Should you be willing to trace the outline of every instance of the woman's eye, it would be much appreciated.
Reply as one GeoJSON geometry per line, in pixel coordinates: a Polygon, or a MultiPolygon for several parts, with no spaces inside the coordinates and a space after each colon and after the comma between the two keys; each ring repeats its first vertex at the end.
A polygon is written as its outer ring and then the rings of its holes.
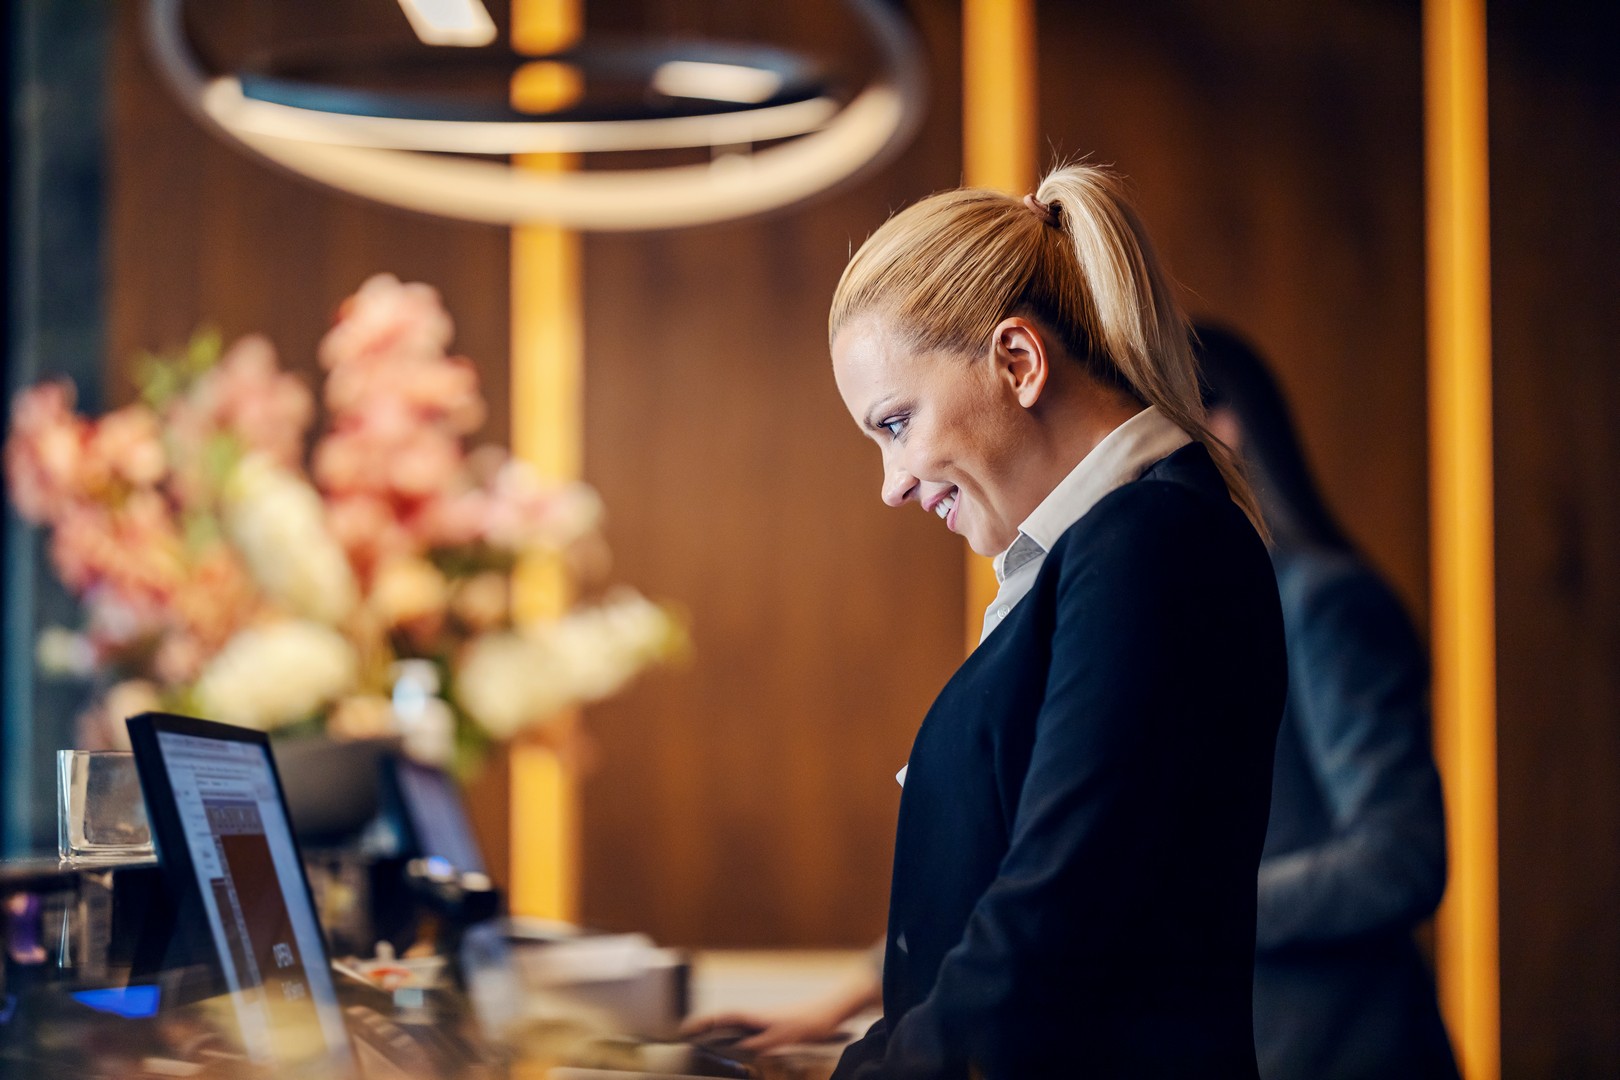
{"type": "Polygon", "coordinates": [[[905,422],[905,418],[892,418],[881,422],[879,426],[885,430],[894,438],[898,438],[904,430],[905,422]]]}

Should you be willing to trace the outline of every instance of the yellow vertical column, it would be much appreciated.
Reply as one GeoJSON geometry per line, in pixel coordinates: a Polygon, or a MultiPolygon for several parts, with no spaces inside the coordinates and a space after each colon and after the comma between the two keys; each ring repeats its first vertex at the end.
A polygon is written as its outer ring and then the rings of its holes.
{"type": "Polygon", "coordinates": [[[1425,0],[1424,9],[1429,316],[1429,414],[1435,745],[1445,789],[1451,855],[1449,887],[1436,923],[1438,981],[1443,1010],[1468,1080],[1495,1080],[1500,1074],[1499,960],[1492,426],[1485,0],[1425,0]]]}
{"type": "MultiPolygon", "coordinates": [[[[579,235],[545,224],[516,225],[511,232],[511,423],[513,452],[551,480],[568,481],[581,478],[583,454],[583,341],[579,235]]],[[[580,840],[578,780],[571,751],[577,735],[578,715],[572,712],[549,725],[545,737],[518,740],[511,751],[511,856],[510,909],[516,914],[575,921],[578,915],[580,840]]],[[[541,58],[573,45],[582,31],[581,0],[512,0],[511,31],[515,52],[541,58]]],[[[577,69],[553,61],[535,60],[518,68],[510,93],[515,109],[537,113],[562,109],[578,99],[582,86],[577,69]]],[[[566,570],[554,559],[534,558],[517,568],[513,600],[518,618],[543,618],[561,614],[571,599],[566,570]]],[[[550,172],[568,170],[578,165],[571,154],[530,154],[517,158],[517,167],[550,172]]]]}
{"type": "MultiPolygon", "coordinates": [[[[1035,0],[962,0],[963,126],[964,181],[969,186],[996,188],[1018,196],[1031,192],[1037,175],[1035,0]]],[[[977,646],[984,614],[998,590],[990,559],[969,552],[967,558],[966,618],[968,651],[977,646]]]]}

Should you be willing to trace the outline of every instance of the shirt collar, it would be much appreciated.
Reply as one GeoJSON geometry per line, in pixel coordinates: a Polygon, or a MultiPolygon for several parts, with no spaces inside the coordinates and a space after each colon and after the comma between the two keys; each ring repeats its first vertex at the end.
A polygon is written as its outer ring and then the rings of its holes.
{"type": "Polygon", "coordinates": [[[1062,534],[1108,493],[1138,478],[1148,467],[1192,441],[1189,434],[1150,405],[1113,430],[1070,471],[1024,521],[1012,546],[996,557],[993,564],[998,581],[1002,581],[1028,562],[1048,552],[1062,534]]]}

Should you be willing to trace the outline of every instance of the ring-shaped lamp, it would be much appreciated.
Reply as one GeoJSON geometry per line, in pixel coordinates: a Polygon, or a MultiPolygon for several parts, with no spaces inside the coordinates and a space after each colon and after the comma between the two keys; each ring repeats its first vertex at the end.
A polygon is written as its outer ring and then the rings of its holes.
{"type": "MultiPolygon", "coordinates": [[[[282,168],[346,192],[419,212],[496,224],[548,223],[594,231],[654,230],[733,220],[792,205],[878,167],[900,151],[920,122],[926,96],[921,50],[908,19],[890,0],[846,0],[878,44],[882,72],[841,109],[780,51],[750,51],[781,88],[758,102],[716,104],[701,111],[624,118],[580,117],[567,112],[543,115],[448,115],[430,108],[395,108],[390,115],[382,100],[356,91],[305,86],[248,75],[213,75],[203,69],[184,31],[183,0],[148,0],[147,37],[157,68],[187,109],[215,132],[282,168]],[[779,139],[790,140],[749,154],[727,153],[706,164],[545,174],[458,153],[580,152],[706,147],[719,150],[779,139]]],[[[634,62],[636,51],[594,54],[596,63],[634,62]]],[[[546,59],[586,63],[592,57],[581,52],[546,59]]],[[[710,61],[723,46],[704,46],[696,62],[710,61]]]]}

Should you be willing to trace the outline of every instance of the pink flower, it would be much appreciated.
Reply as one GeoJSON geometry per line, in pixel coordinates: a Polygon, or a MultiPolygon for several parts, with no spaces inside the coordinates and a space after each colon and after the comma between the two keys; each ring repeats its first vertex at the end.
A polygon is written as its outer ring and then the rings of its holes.
{"type": "Polygon", "coordinates": [[[197,677],[203,664],[263,608],[263,599],[230,549],[217,543],[186,565],[183,548],[166,516],[152,517],[163,504],[155,496],[130,500],[131,505],[117,512],[98,507],[70,514],[57,528],[51,552],[64,582],[82,594],[87,614],[86,635],[99,664],[137,656],[166,685],[183,685],[197,677]]]}
{"type": "Polygon", "coordinates": [[[279,371],[273,346],[262,336],[252,335],[240,339],[227,351],[217,367],[204,378],[212,378],[216,423],[239,437],[247,450],[264,453],[283,466],[295,466],[302,458],[305,435],[314,414],[314,398],[306,386],[294,376],[279,371]]]}
{"type": "Polygon", "coordinates": [[[102,566],[109,554],[117,556],[117,549],[111,516],[104,508],[74,507],[61,513],[57,520],[50,547],[52,562],[60,579],[69,590],[81,594],[87,593],[97,581],[102,566]]]}
{"type": "Polygon", "coordinates": [[[144,611],[165,606],[185,576],[184,549],[178,530],[162,498],[151,492],[138,491],[115,509],[91,504],[72,507],[58,519],[51,543],[52,560],[62,581],[70,590],[82,594],[101,588],[135,610],[144,611]]]}
{"type": "Polygon", "coordinates": [[[368,443],[360,433],[355,431],[339,431],[326,436],[317,444],[313,457],[312,466],[314,477],[319,486],[326,491],[340,496],[352,492],[363,492],[374,486],[380,460],[374,443],[368,443]]]}
{"type": "Polygon", "coordinates": [[[5,469],[8,492],[20,515],[33,522],[53,522],[82,497],[81,470],[86,423],[73,412],[74,392],[71,384],[61,381],[41,384],[21,391],[13,401],[10,433],[5,446],[5,469]]]}
{"type": "MultiPolygon", "coordinates": [[[[178,655],[199,663],[207,659],[261,612],[265,600],[236,552],[222,543],[212,545],[194,559],[185,578],[176,589],[171,601],[175,620],[181,629],[182,642],[175,645],[178,655]],[[190,648],[195,645],[195,656],[190,648]]],[[[156,660],[161,664],[164,658],[161,653],[156,660]]]]}
{"type": "Polygon", "coordinates": [[[596,529],[601,517],[601,502],[594,490],[585,484],[558,484],[546,482],[528,463],[513,459],[503,465],[494,479],[486,538],[492,545],[512,550],[521,550],[538,547],[563,548],[581,539],[596,529]]]}
{"type": "Polygon", "coordinates": [[[151,640],[161,633],[164,611],[147,595],[126,596],[103,584],[89,589],[84,599],[87,615],[86,636],[98,661],[103,662],[151,640]]]}
{"type": "Polygon", "coordinates": [[[149,488],[157,484],[165,475],[167,466],[158,418],[146,405],[129,405],[106,415],[91,426],[84,454],[84,468],[99,480],[116,478],[130,485],[149,488]]]}
{"type": "Polygon", "coordinates": [[[389,488],[407,499],[420,499],[451,486],[461,475],[463,460],[458,442],[428,430],[419,430],[393,447],[386,474],[389,488]]]}
{"type": "Polygon", "coordinates": [[[162,420],[172,468],[170,491],[185,508],[207,507],[217,499],[221,476],[221,457],[215,445],[221,440],[239,452],[262,454],[283,468],[296,469],[302,461],[306,434],[314,414],[314,397],[297,377],[279,371],[273,346],[261,336],[249,335],[233,344],[216,365],[198,378],[184,395],[170,401],[162,420]]]}
{"type": "Polygon", "coordinates": [[[475,368],[466,358],[401,354],[378,354],[361,360],[344,362],[332,368],[325,385],[325,401],[330,412],[339,417],[371,411],[385,406],[403,409],[412,419],[432,423],[458,435],[473,432],[483,423],[486,413],[475,368]]]}
{"type": "Polygon", "coordinates": [[[330,498],[327,503],[327,528],[347,553],[359,576],[364,580],[376,565],[389,558],[412,553],[418,550],[416,542],[399,518],[390,502],[371,494],[345,494],[330,498]]]}
{"type": "Polygon", "coordinates": [[[427,548],[469,546],[485,538],[490,510],[490,497],[485,491],[473,489],[451,494],[439,495],[423,500],[409,520],[409,527],[419,542],[427,548]]]}
{"type": "Polygon", "coordinates": [[[273,345],[261,335],[248,335],[233,343],[216,366],[201,376],[182,399],[175,402],[167,419],[172,433],[185,437],[189,452],[200,453],[213,434],[229,434],[238,440],[246,451],[263,453],[284,466],[294,466],[301,460],[306,432],[315,412],[313,396],[298,378],[279,370],[273,345]]]}
{"type": "Polygon", "coordinates": [[[369,361],[383,354],[439,357],[453,338],[454,326],[435,289],[422,283],[403,284],[391,274],[378,274],[365,281],[357,292],[340,306],[336,324],[319,345],[321,365],[332,370],[349,363],[369,361]]]}
{"type": "Polygon", "coordinates": [[[314,453],[314,473],[318,483],[327,491],[340,493],[364,491],[409,500],[419,499],[458,484],[464,475],[460,439],[407,413],[396,401],[383,400],[374,408],[342,417],[339,427],[321,440],[314,453]]]}

